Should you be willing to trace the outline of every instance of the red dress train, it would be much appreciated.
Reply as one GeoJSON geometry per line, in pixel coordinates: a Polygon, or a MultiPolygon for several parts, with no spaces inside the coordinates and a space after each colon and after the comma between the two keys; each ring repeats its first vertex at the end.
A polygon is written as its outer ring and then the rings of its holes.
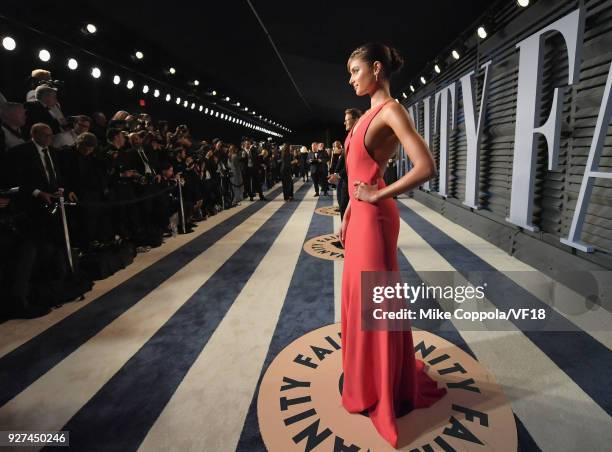
{"type": "Polygon", "coordinates": [[[413,408],[428,407],[445,395],[446,388],[437,388],[437,383],[424,372],[424,362],[415,359],[413,341],[411,331],[361,331],[361,271],[399,271],[397,257],[397,242],[399,230],[399,214],[395,199],[387,198],[374,204],[355,200],[353,182],[357,180],[367,183],[377,182],[379,188],[385,187],[378,165],[368,153],[365,147],[365,134],[372,120],[386,102],[384,102],[363,116],[346,138],[345,144],[351,212],[345,239],[345,252],[342,282],[342,303],[341,310],[342,354],[344,377],[342,403],[346,410],[352,413],[358,413],[367,409],[372,422],[380,435],[394,447],[398,447],[398,434],[396,422],[396,412],[407,403],[413,408]]]}

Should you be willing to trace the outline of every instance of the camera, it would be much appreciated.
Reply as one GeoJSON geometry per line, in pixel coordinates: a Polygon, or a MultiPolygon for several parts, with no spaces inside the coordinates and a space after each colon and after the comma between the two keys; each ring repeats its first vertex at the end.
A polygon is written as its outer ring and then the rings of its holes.
{"type": "Polygon", "coordinates": [[[48,80],[31,78],[31,83],[32,89],[45,85],[56,89],[62,88],[64,85],[64,81],[58,80],[48,80]]]}

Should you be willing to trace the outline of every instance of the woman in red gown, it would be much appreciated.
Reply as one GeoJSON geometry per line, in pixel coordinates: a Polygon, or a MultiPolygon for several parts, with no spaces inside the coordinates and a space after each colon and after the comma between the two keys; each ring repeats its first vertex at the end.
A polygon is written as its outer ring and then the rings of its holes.
{"type": "Polygon", "coordinates": [[[411,331],[367,330],[361,328],[361,271],[399,271],[397,257],[397,242],[399,230],[399,212],[393,197],[421,184],[436,175],[435,162],[427,146],[415,129],[405,109],[390,96],[389,79],[392,72],[399,70],[403,62],[396,50],[385,45],[372,43],[357,48],[348,59],[350,82],[358,96],[370,95],[371,107],[350,130],[345,142],[350,201],[342,222],[340,237],[345,249],[342,291],[341,325],[344,380],[343,385],[342,402],[347,412],[358,413],[366,410],[379,434],[394,447],[398,448],[398,433],[395,419],[407,409],[429,407],[444,395],[447,389],[441,388],[426,374],[423,361],[415,359],[411,331]],[[414,166],[410,171],[393,184],[386,186],[383,177],[386,162],[396,151],[399,140],[414,166]]]}

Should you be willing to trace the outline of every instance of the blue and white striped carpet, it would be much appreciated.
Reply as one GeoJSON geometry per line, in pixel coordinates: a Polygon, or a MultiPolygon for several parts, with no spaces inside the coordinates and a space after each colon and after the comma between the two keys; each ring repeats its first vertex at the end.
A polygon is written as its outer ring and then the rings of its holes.
{"type": "MultiPolygon", "coordinates": [[[[192,234],[170,239],[161,247],[137,256],[134,264],[96,285],[83,302],[69,303],[40,319],[8,321],[0,325],[0,430],[69,430],[71,450],[91,451],[175,450],[180,451],[265,451],[258,427],[256,408],[258,385],[268,365],[286,345],[313,329],[339,321],[341,261],[319,259],[302,250],[305,240],[339,230],[339,217],[314,214],[315,208],[331,205],[331,197],[314,198],[311,183],[296,182],[294,202],[284,203],[280,186],[267,193],[270,202],[248,202],[203,221],[192,234]]],[[[581,330],[563,333],[523,332],[517,324],[506,331],[452,331],[440,334],[482,363],[494,376],[509,399],[515,416],[520,450],[606,450],[612,442],[612,390],[609,385],[612,372],[612,335],[605,330],[590,332],[569,315],[551,309],[557,323],[572,322],[581,330]]],[[[399,199],[401,220],[399,266],[418,280],[418,272],[430,270],[455,270],[467,276],[471,270],[533,271],[536,281],[547,281],[547,277],[411,198],[399,199]]],[[[544,307],[549,302],[533,280],[505,280],[504,291],[522,299],[522,306],[544,307]]],[[[596,315],[607,325],[612,325],[612,314],[600,309],[596,315]]],[[[487,302],[504,307],[505,298],[492,293],[487,302]]]]}

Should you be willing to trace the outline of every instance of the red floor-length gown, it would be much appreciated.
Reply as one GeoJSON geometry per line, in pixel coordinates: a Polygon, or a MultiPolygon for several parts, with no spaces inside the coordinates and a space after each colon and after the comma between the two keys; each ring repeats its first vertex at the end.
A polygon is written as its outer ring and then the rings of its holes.
{"type": "Polygon", "coordinates": [[[396,422],[396,410],[407,404],[414,408],[428,407],[445,395],[446,389],[437,387],[437,383],[425,373],[423,361],[415,359],[413,341],[411,331],[361,331],[361,271],[398,271],[397,244],[399,229],[399,214],[395,199],[389,198],[381,200],[374,204],[354,199],[353,182],[357,180],[371,184],[377,181],[379,189],[385,186],[378,165],[368,153],[365,147],[365,135],[370,123],[386,102],[384,102],[365,114],[346,138],[345,144],[351,212],[345,239],[345,253],[342,285],[341,338],[344,377],[342,403],[346,410],[352,413],[358,413],[367,409],[372,422],[380,435],[394,447],[398,447],[398,434],[396,422]]]}

